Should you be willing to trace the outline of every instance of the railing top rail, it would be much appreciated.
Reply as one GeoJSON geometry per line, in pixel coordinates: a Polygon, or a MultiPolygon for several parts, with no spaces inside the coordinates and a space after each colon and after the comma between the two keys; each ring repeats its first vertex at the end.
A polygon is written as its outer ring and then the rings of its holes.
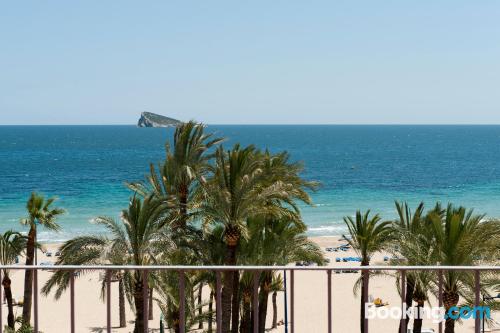
{"type": "Polygon", "coordinates": [[[500,266],[343,266],[339,267],[323,266],[197,266],[175,265],[171,266],[155,265],[148,266],[126,265],[35,265],[31,266],[27,265],[0,265],[0,269],[17,270],[87,270],[155,270],[194,271],[205,270],[218,271],[239,270],[256,271],[254,270],[264,271],[273,270],[316,271],[342,271],[346,270],[367,271],[424,271],[440,270],[445,271],[451,270],[460,271],[500,271],[500,266]]]}

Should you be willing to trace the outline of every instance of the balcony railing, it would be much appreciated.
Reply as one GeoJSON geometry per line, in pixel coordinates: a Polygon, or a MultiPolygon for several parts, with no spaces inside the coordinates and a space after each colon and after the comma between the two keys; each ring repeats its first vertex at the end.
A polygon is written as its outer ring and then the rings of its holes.
{"type": "MultiPolygon", "coordinates": [[[[63,270],[76,272],[86,270],[110,272],[108,271],[130,270],[141,271],[146,285],[143,289],[144,307],[144,333],[148,332],[148,295],[147,276],[152,271],[175,271],[179,273],[179,291],[180,333],[186,333],[185,312],[185,284],[183,272],[192,271],[211,271],[216,273],[216,332],[221,333],[221,322],[222,318],[221,305],[221,296],[222,282],[221,273],[225,271],[246,271],[254,273],[252,303],[254,313],[258,312],[258,300],[259,274],[263,271],[289,271],[290,281],[286,291],[290,298],[289,320],[287,324],[291,333],[295,333],[294,328],[294,307],[295,303],[294,292],[294,271],[322,271],[326,273],[328,315],[325,319],[328,328],[327,332],[332,333],[332,272],[351,271],[365,272],[361,277],[366,281],[369,277],[370,272],[388,271],[399,272],[401,287],[401,307],[404,307],[406,292],[406,272],[411,271],[434,271],[438,273],[439,299],[439,307],[443,306],[442,296],[443,292],[443,273],[447,271],[466,271],[474,273],[475,290],[474,305],[479,307],[481,302],[480,288],[481,284],[480,277],[480,272],[493,271],[500,272],[500,266],[373,266],[357,267],[299,266],[170,266],[118,266],[114,265],[100,266],[81,266],[71,265],[61,266],[57,265],[52,266],[0,265],[0,282],[3,270],[34,270],[33,293],[34,332],[39,332],[38,317],[38,271],[50,271],[63,270]]],[[[70,332],[75,333],[75,275],[71,273],[70,282],[70,332]]],[[[106,326],[107,332],[111,333],[111,274],[106,274],[106,307],[107,317],[106,326]]],[[[475,317],[475,333],[480,333],[481,327],[480,316],[475,317]]],[[[253,319],[254,333],[258,332],[259,316],[255,315],[253,319]]],[[[3,333],[2,308],[0,305],[0,333],[3,333]]],[[[368,333],[368,319],[364,318],[364,331],[368,333]]],[[[365,296],[364,303],[368,302],[368,290],[364,291],[365,296]]],[[[439,322],[439,333],[443,333],[443,324],[439,322]]],[[[0,288],[0,299],[2,299],[2,288],[0,288]]],[[[401,333],[405,333],[403,324],[401,333]]],[[[403,316],[402,320],[406,320],[403,316]]]]}

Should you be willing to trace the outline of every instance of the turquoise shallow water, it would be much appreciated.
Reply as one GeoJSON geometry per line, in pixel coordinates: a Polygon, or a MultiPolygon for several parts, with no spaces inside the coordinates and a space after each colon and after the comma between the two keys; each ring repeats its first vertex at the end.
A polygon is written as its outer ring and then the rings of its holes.
{"type": "MultiPolygon", "coordinates": [[[[207,128],[230,139],[224,144],[228,146],[236,142],[250,144],[275,151],[288,150],[294,159],[304,161],[306,168],[304,176],[322,182],[322,187],[313,196],[315,207],[303,207],[303,215],[311,235],[326,235],[339,234],[344,231],[342,217],[353,213],[357,209],[371,209],[386,218],[394,217],[394,199],[407,200],[414,204],[421,200],[431,205],[437,200],[466,205],[490,216],[500,216],[500,126],[287,126],[271,125],[267,126],[214,125],[207,128]]],[[[164,144],[172,135],[172,129],[139,128],[132,126],[0,126],[0,230],[19,227],[18,219],[24,215],[24,204],[31,191],[35,190],[60,197],[58,204],[67,209],[68,213],[60,221],[64,231],[58,234],[40,231],[40,239],[44,241],[60,241],[78,234],[101,231],[88,222],[94,217],[100,215],[118,216],[120,210],[127,205],[127,199],[130,194],[124,185],[126,181],[141,180],[148,171],[149,162],[159,163],[164,155],[164,144]]]]}

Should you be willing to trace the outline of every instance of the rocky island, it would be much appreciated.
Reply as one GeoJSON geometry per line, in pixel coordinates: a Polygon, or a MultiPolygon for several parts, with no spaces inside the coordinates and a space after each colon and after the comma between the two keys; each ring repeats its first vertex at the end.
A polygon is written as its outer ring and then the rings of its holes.
{"type": "Polygon", "coordinates": [[[138,124],[139,127],[174,127],[182,123],[181,121],[171,118],[153,113],[149,112],[142,112],[138,124]]]}

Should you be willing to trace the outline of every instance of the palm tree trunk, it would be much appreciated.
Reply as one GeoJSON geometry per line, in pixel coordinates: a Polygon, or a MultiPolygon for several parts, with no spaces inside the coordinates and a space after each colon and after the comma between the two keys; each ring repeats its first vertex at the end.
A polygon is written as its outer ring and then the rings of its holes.
{"type": "Polygon", "coordinates": [[[209,299],[208,312],[209,310],[208,323],[208,333],[212,333],[213,331],[213,302],[214,294],[213,289],[210,293],[209,299]]]}
{"type": "MultiPolygon", "coordinates": [[[[446,287],[443,293],[443,303],[447,314],[452,307],[456,306],[459,302],[459,296],[457,292],[446,290],[446,287]]],[[[454,333],[455,321],[455,319],[451,318],[447,318],[445,324],[445,333],[454,333]]]]}
{"type": "Polygon", "coordinates": [[[421,317],[422,317],[422,313],[421,312],[424,305],[424,301],[417,301],[417,312],[414,316],[413,333],[421,333],[422,328],[422,324],[423,320],[421,317]]]}
{"type": "MultiPolygon", "coordinates": [[[[11,281],[8,275],[4,273],[4,277],[3,278],[2,283],[4,290],[4,294],[7,301],[8,311],[7,321],[8,323],[8,327],[14,329],[15,319],[14,321],[13,304],[11,285],[11,281]]],[[[0,307],[1,305],[2,299],[1,301],[0,299],[0,307]]]]}
{"type": "MultiPolygon", "coordinates": [[[[23,323],[29,324],[31,319],[31,310],[33,290],[33,270],[25,270],[24,293],[24,300],[22,316],[23,323]]],[[[26,251],[26,265],[30,266],[34,264],[35,249],[36,227],[32,226],[29,231],[28,236],[26,251]]]]}
{"type": "Polygon", "coordinates": [[[277,293],[275,290],[272,295],[273,314],[272,324],[272,328],[274,329],[277,328],[277,293]]]}
{"type": "MultiPolygon", "coordinates": [[[[406,293],[405,297],[406,309],[410,309],[412,307],[413,301],[414,286],[414,282],[409,279],[407,279],[406,284],[406,293]]],[[[407,332],[408,330],[408,317],[404,322],[404,327],[405,325],[403,332],[407,332]]],[[[401,319],[399,328],[397,333],[401,332],[401,325],[403,325],[403,320],[402,321],[401,319]]]]}
{"type": "Polygon", "coordinates": [[[445,324],[445,333],[453,333],[456,331],[454,330],[455,324],[455,320],[450,318],[447,318],[445,324]]]}
{"type": "Polygon", "coordinates": [[[239,273],[237,270],[233,275],[233,285],[232,306],[232,327],[231,332],[234,333],[238,333],[239,323],[239,306],[240,302],[239,297],[239,273]]]}
{"type": "Polygon", "coordinates": [[[266,321],[268,304],[269,288],[272,281],[272,276],[268,273],[264,273],[264,278],[260,285],[259,298],[259,306],[258,310],[259,322],[259,326],[258,333],[264,333],[266,321]]]}
{"type": "Polygon", "coordinates": [[[135,311],[136,315],[135,322],[134,333],[144,333],[144,308],[143,287],[143,283],[142,278],[140,272],[136,272],[136,280],[134,288],[134,297],[135,311]]]}
{"type": "Polygon", "coordinates": [[[126,327],[126,318],[125,297],[125,291],[123,278],[122,276],[119,280],[119,286],[118,284],[119,290],[119,320],[120,326],[118,327],[122,328],[126,327]]]}
{"type": "Polygon", "coordinates": [[[250,296],[243,298],[243,310],[240,331],[240,333],[251,333],[252,329],[251,313],[251,309],[250,296]]]}
{"type": "MultiPolygon", "coordinates": [[[[234,271],[225,271],[223,275],[223,286],[221,295],[222,323],[222,333],[231,333],[230,326],[231,319],[232,299],[234,284],[234,271]]],[[[228,244],[226,252],[225,264],[229,266],[236,265],[236,246],[228,244]]]]}
{"type": "Polygon", "coordinates": [[[203,282],[200,282],[199,287],[197,298],[198,314],[200,318],[199,320],[198,329],[203,329],[203,322],[202,315],[203,311],[202,306],[202,298],[203,282]]]}
{"type": "Polygon", "coordinates": [[[152,320],[154,319],[153,310],[153,288],[151,288],[149,289],[148,302],[148,320],[152,320]]]}
{"type": "Polygon", "coordinates": [[[179,309],[172,306],[172,303],[170,303],[170,306],[168,312],[168,318],[170,318],[166,321],[169,322],[175,333],[179,333],[180,331],[180,319],[179,321],[180,316],[179,309]]]}

